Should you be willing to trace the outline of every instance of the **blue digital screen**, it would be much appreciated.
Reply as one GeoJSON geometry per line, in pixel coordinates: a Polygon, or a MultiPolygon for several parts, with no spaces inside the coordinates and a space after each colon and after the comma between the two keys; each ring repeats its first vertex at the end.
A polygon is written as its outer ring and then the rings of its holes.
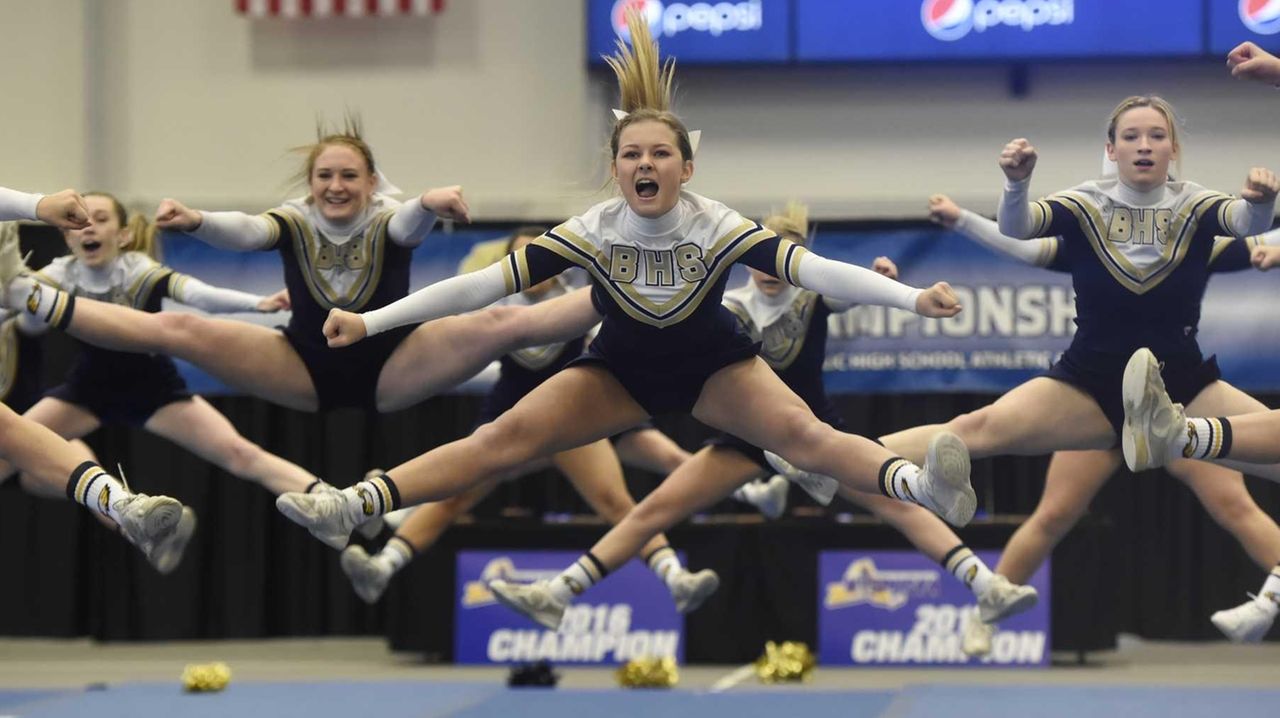
{"type": "Polygon", "coordinates": [[[588,54],[590,63],[603,63],[601,56],[614,53],[617,39],[625,32],[625,12],[633,7],[647,19],[664,57],[673,57],[681,64],[784,63],[791,61],[791,0],[743,0],[736,2],[673,2],[658,0],[588,0],[588,54]]]}
{"type": "MultiPolygon", "coordinates": [[[[795,0],[796,59],[800,62],[974,59],[1007,60],[1053,58],[1198,56],[1204,53],[1204,0],[971,0],[795,0]]],[[[1235,0],[1212,0],[1213,5],[1235,4],[1235,0]]],[[[1269,0],[1269,6],[1280,6],[1280,0],[1269,0]]]]}
{"type": "Polygon", "coordinates": [[[1209,35],[1210,53],[1224,55],[1241,42],[1250,40],[1273,52],[1280,51],[1280,0],[1211,0],[1209,4],[1209,35]]]}

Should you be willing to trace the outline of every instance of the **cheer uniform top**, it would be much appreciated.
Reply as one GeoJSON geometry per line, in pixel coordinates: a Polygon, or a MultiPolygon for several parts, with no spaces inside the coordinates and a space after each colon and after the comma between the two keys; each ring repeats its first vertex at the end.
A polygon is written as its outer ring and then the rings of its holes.
{"type": "MultiPolygon", "coordinates": [[[[1071,274],[1076,297],[1076,333],[1069,348],[1046,375],[1081,388],[1095,400],[1119,436],[1124,416],[1121,400],[1123,369],[1134,350],[1148,346],[1163,363],[1162,375],[1172,400],[1186,404],[1220,376],[1215,357],[1204,359],[1197,341],[1200,307],[1213,261],[1233,245],[1216,238],[1231,233],[1242,223],[1232,218],[1233,198],[1189,182],[1173,181],[1142,194],[1123,185],[1117,178],[1088,182],[1027,205],[1031,237],[1060,236],[1049,264],[1071,274]]],[[[1009,189],[1001,213],[1009,203],[1009,189]]]]}
{"type": "MultiPolygon", "coordinates": [[[[178,273],[140,252],[125,252],[105,267],[89,268],[72,256],[59,257],[33,275],[37,281],[62,290],[68,294],[122,305],[149,312],[160,311],[162,298],[168,298],[210,312],[255,311],[260,297],[246,293],[212,287],[184,274],[178,273]]],[[[82,407],[104,422],[141,426],[160,408],[177,401],[189,400],[191,396],[171,359],[164,355],[123,352],[99,348],[82,342],[81,352],[64,383],[51,389],[47,395],[82,407]]]]}
{"type": "Polygon", "coordinates": [[[416,326],[405,326],[365,342],[338,349],[328,347],[322,329],[331,307],[351,311],[377,309],[408,294],[411,252],[426,237],[436,216],[422,207],[419,201],[402,204],[389,196],[374,194],[368,205],[354,221],[344,227],[331,224],[308,198],[292,200],[255,218],[235,212],[204,212],[204,222],[191,234],[215,246],[232,249],[278,251],[283,261],[285,284],[290,296],[292,315],[283,333],[306,367],[315,388],[321,410],[349,407],[375,409],[378,377],[390,354],[416,326]]]}

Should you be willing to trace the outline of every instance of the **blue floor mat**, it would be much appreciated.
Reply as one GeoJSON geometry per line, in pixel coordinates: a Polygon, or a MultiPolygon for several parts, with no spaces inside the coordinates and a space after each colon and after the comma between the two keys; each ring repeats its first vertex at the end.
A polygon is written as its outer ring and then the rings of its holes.
{"type": "Polygon", "coordinates": [[[1119,716],[1126,718],[1220,718],[1226,715],[1269,715],[1280,702],[1280,690],[1178,687],[1061,685],[911,685],[899,692],[833,691],[797,686],[774,689],[746,687],[720,693],[681,690],[571,689],[512,689],[488,683],[398,681],[343,683],[236,683],[220,694],[185,694],[176,683],[132,683],[99,690],[0,692],[0,713],[28,718],[114,718],[254,716],[324,718],[425,718],[499,716],[534,718],[660,716],[670,718],[792,718],[835,715],[845,718],[1002,718],[1065,718],[1119,716]]]}

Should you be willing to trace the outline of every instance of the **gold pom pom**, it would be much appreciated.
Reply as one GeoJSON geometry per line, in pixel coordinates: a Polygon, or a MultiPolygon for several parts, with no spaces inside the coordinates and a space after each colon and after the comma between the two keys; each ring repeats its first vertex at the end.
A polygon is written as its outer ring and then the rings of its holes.
{"type": "Polygon", "coordinates": [[[631,660],[617,670],[616,674],[620,686],[630,688],[670,688],[676,685],[679,679],[677,665],[674,659],[670,657],[656,658],[645,657],[631,660]]]}
{"type": "Polygon", "coordinates": [[[229,683],[231,676],[231,671],[227,664],[220,662],[206,664],[188,664],[185,668],[182,675],[183,689],[189,692],[215,692],[223,690],[229,683]]]}
{"type": "Polygon", "coordinates": [[[805,643],[788,641],[780,644],[770,641],[766,645],[764,654],[755,662],[755,669],[758,677],[763,683],[797,682],[809,679],[811,673],[816,664],[816,658],[805,643]]]}

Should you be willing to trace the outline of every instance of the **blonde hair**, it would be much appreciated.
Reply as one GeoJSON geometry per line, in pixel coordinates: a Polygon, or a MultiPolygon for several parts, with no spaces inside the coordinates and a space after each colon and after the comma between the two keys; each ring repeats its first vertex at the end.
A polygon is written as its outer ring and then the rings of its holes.
{"type": "Polygon", "coordinates": [[[127,210],[117,197],[109,193],[100,191],[84,192],[84,197],[99,196],[109,200],[121,228],[128,232],[130,239],[126,246],[121,247],[122,251],[136,251],[144,253],[154,259],[159,260],[161,255],[159,243],[157,239],[157,229],[142,212],[137,212],[130,216],[127,210]]]}
{"type": "Polygon", "coordinates": [[[1170,140],[1177,156],[1176,163],[1178,174],[1182,175],[1181,154],[1181,148],[1179,136],[1179,118],[1177,112],[1170,103],[1161,97],[1154,95],[1137,95],[1124,98],[1110,113],[1107,126],[1107,139],[1113,146],[1116,141],[1116,133],[1119,119],[1125,113],[1136,108],[1151,108],[1163,116],[1168,126],[1170,140]]]}
{"type": "Polygon", "coordinates": [[[807,245],[809,237],[808,206],[795,200],[789,200],[782,212],[774,211],[762,220],[763,225],[777,234],[797,241],[803,245],[807,245]]]}
{"type": "Polygon", "coordinates": [[[621,132],[628,126],[643,121],[659,121],[671,128],[676,135],[678,149],[683,160],[692,160],[693,153],[688,131],[682,121],[671,111],[674,86],[675,61],[669,58],[664,63],[660,61],[658,45],[653,39],[647,22],[634,10],[627,10],[627,23],[631,40],[630,47],[619,38],[616,54],[603,58],[615,74],[619,85],[620,107],[627,115],[615,122],[610,141],[610,157],[617,157],[621,132]]]}
{"type": "Polygon", "coordinates": [[[290,152],[305,155],[305,159],[299,171],[289,179],[290,186],[299,185],[307,185],[310,181],[316,160],[321,153],[329,146],[339,145],[351,148],[364,159],[371,177],[377,172],[371,148],[362,138],[362,123],[358,114],[347,112],[344,117],[341,127],[330,127],[321,119],[316,120],[316,142],[291,148],[290,152]]]}

